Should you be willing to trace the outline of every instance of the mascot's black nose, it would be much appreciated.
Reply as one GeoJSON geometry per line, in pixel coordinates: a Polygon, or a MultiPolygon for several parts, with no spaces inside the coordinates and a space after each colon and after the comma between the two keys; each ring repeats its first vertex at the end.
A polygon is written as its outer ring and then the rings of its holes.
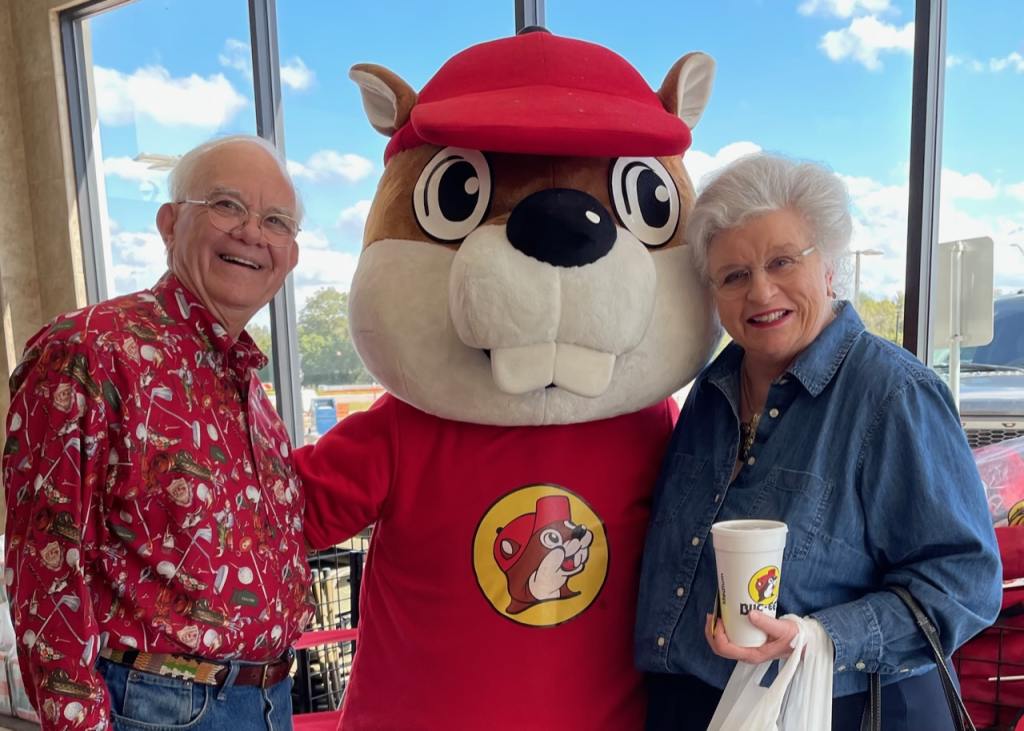
{"type": "Polygon", "coordinates": [[[519,202],[513,210],[506,225],[506,235],[513,246],[524,254],[554,266],[569,267],[586,265],[598,260],[611,250],[617,235],[616,227],[610,214],[596,198],[579,190],[555,188],[536,192],[519,202]]]}
{"type": "Polygon", "coordinates": [[[572,532],[571,537],[578,540],[583,538],[586,533],[586,529],[584,525],[579,525],[574,528],[572,532]]]}

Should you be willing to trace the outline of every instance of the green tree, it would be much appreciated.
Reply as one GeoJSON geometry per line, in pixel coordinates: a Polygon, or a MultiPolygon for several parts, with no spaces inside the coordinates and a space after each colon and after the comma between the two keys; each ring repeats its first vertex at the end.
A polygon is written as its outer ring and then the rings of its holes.
{"type": "Polygon", "coordinates": [[[326,384],[372,384],[373,379],[362,364],[351,341],[348,324],[348,294],[332,288],[323,288],[308,299],[299,316],[297,334],[303,386],[312,386],[326,384]]]}
{"type": "Polygon", "coordinates": [[[258,324],[251,323],[245,328],[261,351],[269,358],[268,362],[266,366],[257,373],[262,382],[267,383],[271,382],[273,377],[273,363],[272,340],[270,328],[266,326],[258,324]]]}
{"type": "Polygon", "coordinates": [[[885,298],[875,299],[861,291],[857,310],[868,331],[902,346],[902,333],[904,318],[904,295],[902,291],[890,299],[885,298]]]}

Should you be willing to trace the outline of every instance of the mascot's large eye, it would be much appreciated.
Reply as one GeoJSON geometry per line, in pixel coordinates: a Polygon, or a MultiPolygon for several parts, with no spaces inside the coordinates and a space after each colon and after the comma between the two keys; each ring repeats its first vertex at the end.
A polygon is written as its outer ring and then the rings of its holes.
{"type": "Polygon", "coordinates": [[[654,247],[665,244],[674,234],[679,221],[679,197],[674,181],[664,166],[655,158],[622,157],[615,160],[610,173],[610,190],[616,213],[626,228],[644,244],[654,247]]]}
{"type": "Polygon", "coordinates": [[[540,534],[539,539],[543,546],[549,549],[553,549],[562,545],[562,540],[561,536],[557,531],[550,529],[546,529],[540,534]]]}
{"type": "Polygon", "coordinates": [[[447,147],[436,154],[422,171],[414,189],[414,208],[418,223],[429,236],[443,242],[461,241],[479,225],[484,218],[490,202],[491,190],[491,172],[486,159],[480,151],[452,147],[447,147]]]}

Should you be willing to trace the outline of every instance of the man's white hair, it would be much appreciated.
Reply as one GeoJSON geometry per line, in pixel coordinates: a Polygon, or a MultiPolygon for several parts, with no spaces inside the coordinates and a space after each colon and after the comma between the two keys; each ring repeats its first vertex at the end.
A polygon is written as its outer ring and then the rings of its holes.
{"type": "Polygon", "coordinates": [[[294,193],[296,203],[295,218],[300,224],[304,213],[301,198],[287,169],[287,163],[277,148],[270,142],[260,137],[251,135],[232,135],[211,140],[196,147],[184,154],[175,165],[168,178],[168,188],[172,202],[178,202],[201,194],[195,188],[197,171],[201,168],[200,163],[207,154],[225,145],[238,144],[249,144],[262,148],[278,165],[282,174],[294,193]]]}

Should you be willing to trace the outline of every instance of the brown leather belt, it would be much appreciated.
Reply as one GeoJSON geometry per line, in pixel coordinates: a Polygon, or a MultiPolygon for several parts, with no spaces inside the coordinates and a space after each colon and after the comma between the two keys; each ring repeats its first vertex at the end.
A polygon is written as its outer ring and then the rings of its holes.
{"type": "MultiPolygon", "coordinates": [[[[231,669],[229,664],[186,655],[166,653],[149,653],[132,650],[120,650],[104,648],[99,655],[113,662],[144,672],[184,679],[207,685],[222,686],[227,679],[231,669]]],[[[234,685],[247,685],[265,688],[275,685],[289,676],[292,664],[292,655],[289,651],[279,658],[265,663],[240,665],[234,680],[234,685]]]]}

